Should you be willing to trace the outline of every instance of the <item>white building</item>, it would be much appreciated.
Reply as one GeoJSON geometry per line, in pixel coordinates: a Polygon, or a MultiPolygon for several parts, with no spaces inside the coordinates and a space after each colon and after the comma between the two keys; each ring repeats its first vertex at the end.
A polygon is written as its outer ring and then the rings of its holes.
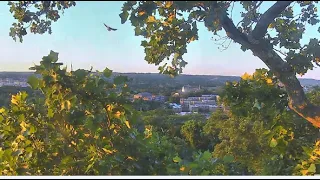
{"type": "Polygon", "coordinates": [[[182,112],[182,108],[181,105],[175,104],[177,103],[170,103],[169,106],[173,108],[172,109],[175,113],[179,113],[182,112]]]}

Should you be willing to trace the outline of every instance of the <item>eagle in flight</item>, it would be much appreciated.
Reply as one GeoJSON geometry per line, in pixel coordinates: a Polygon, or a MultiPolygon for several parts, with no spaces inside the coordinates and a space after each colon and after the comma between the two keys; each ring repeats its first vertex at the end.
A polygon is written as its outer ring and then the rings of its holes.
{"type": "Polygon", "coordinates": [[[104,23],[105,28],[106,27],[108,31],[116,31],[117,29],[112,28],[108,26],[104,23]]]}

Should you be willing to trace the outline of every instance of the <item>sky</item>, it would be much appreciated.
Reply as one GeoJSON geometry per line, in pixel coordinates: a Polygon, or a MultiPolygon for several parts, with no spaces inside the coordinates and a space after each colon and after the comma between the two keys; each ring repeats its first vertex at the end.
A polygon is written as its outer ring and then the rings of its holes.
{"type": "MultiPolygon", "coordinates": [[[[53,22],[52,27],[53,33],[41,35],[28,34],[24,39],[23,43],[13,41],[9,34],[9,30],[12,24],[15,20],[9,11],[9,7],[6,2],[0,2],[0,71],[28,71],[29,67],[39,63],[42,57],[49,54],[50,50],[59,52],[59,62],[62,62],[70,67],[71,63],[74,69],[79,68],[88,69],[92,66],[94,70],[102,70],[106,67],[116,72],[159,72],[157,66],[147,63],[144,59],[144,48],[140,46],[142,38],[134,35],[134,28],[129,22],[121,24],[119,16],[123,2],[110,1],[106,2],[92,1],[79,1],[76,6],[66,10],[65,12],[57,22],[53,22]],[[107,31],[103,25],[104,22],[118,31],[107,31]]],[[[238,44],[232,43],[228,49],[221,52],[215,42],[211,39],[212,33],[208,32],[203,25],[198,25],[199,31],[199,40],[188,45],[188,53],[183,57],[188,63],[186,67],[182,74],[212,75],[233,75],[238,76],[244,74],[245,72],[252,73],[258,68],[266,68],[266,65],[249,51],[243,52],[238,44]]],[[[308,72],[303,78],[320,79],[320,67],[308,72]]],[[[240,10],[235,9],[234,15],[235,23],[239,18],[240,10]]],[[[307,39],[311,37],[316,37],[320,34],[306,34],[307,39]]],[[[264,8],[268,8],[267,3],[264,8]]]]}

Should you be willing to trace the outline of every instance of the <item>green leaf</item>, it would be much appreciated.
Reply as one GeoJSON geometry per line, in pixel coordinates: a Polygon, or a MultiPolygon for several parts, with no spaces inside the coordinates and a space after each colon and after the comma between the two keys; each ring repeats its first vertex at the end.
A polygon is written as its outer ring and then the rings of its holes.
{"type": "Polygon", "coordinates": [[[80,81],[84,80],[84,78],[89,74],[85,71],[87,70],[81,69],[79,69],[73,72],[74,74],[78,79],[80,81]]]}
{"type": "Polygon", "coordinates": [[[141,42],[141,46],[146,47],[148,44],[149,43],[145,40],[144,40],[142,41],[141,42]]]}
{"type": "Polygon", "coordinates": [[[33,75],[31,77],[30,75],[27,82],[31,87],[31,88],[35,90],[36,89],[39,87],[39,79],[33,75]]]}
{"type": "Polygon", "coordinates": [[[4,151],[3,155],[2,160],[7,160],[8,161],[12,159],[13,158],[12,155],[12,150],[10,149],[8,149],[4,151]]]}
{"type": "Polygon", "coordinates": [[[108,78],[109,77],[111,76],[113,71],[107,68],[105,68],[104,72],[103,70],[103,75],[108,78]]]}
{"type": "Polygon", "coordinates": [[[311,156],[313,152],[313,149],[309,147],[303,146],[302,147],[302,148],[307,155],[311,156]]]}
{"type": "Polygon", "coordinates": [[[135,30],[135,36],[138,36],[142,34],[142,29],[141,31],[140,27],[136,27],[135,30]]]}
{"type": "Polygon", "coordinates": [[[308,172],[312,173],[316,173],[316,168],[315,164],[311,164],[309,168],[308,167],[308,172]]]}
{"type": "Polygon", "coordinates": [[[226,163],[230,163],[234,161],[234,157],[231,155],[226,155],[225,157],[224,155],[223,161],[226,163]]]}
{"type": "Polygon", "coordinates": [[[49,56],[48,57],[51,62],[57,62],[58,60],[58,54],[60,54],[51,50],[49,56]]]}
{"type": "Polygon", "coordinates": [[[124,11],[120,14],[119,15],[121,19],[121,24],[123,24],[127,21],[129,14],[127,11],[124,11]]]}
{"type": "Polygon", "coordinates": [[[210,173],[210,171],[205,170],[200,174],[203,175],[209,175],[210,173]]]}
{"type": "Polygon", "coordinates": [[[36,128],[34,126],[30,125],[29,132],[31,134],[32,134],[36,132],[36,128]]]}
{"type": "Polygon", "coordinates": [[[189,166],[191,168],[195,168],[199,167],[199,164],[195,163],[190,163],[189,166]]]}
{"type": "Polygon", "coordinates": [[[176,156],[173,158],[173,162],[178,163],[182,161],[182,159],[180,157],[176,156]]]}
{"type": "Polygon", "coordinates": [[[21,122],[25,121],[25,117],[24,114],[20,114],[18,117],[20,123],[21,122]]]}
{"type": "Polygon", "coordinates": [[[270,134],[271,131],[270,130],[266,130],[263,134],[263,135],[267,135],[270,134]]]}
{"type": "MultiPolygon", "coordinates": [[[[32,142],[30,140],[26,140],[25,143],[26,146],[30,145],[32,142]]],[[[27,152],[27,147],[26,150],[27,152]]],[[[33,148],[32,147],[32,149],[33,149],[33,148]]]]}
{"type": "Polygon", "coordinates": [[[166,168],[166,169],[169,174],[173,174],[177,173],[177,170],[173,168],[167,167],[166,168]]]}
{"type": "Polygon", "coordinates": [[[24,150],[28,153],[33,151],[33,148],[31,147],[28,147],[24,150]]]}
{"type": "Polygon", "coordinates": [[[276,139],[272,138],[272,140],[270,142],[270,147],[276,147],[277,145],[278,144],[276,139]]]}
{"type": "Polygon", "coordinates": [[[200,159],[207,160],[208,160],[212,158],[212,154],[208,151],[206,151],[202,154],[202,158],[200,159]]]}
{"type": "Polygon", "coordinates": [[[48,117],[51,118],[54,116],[53,110],[50,108],[48,110],[48,117]]]}
{"type": "Polygon", "coordinates": [[[66,165],[70,163],[71,161],[72,163],[72,159],[73,160],[71,156],[68,156],[64,157],[61,161],[61,165],[66,165]]]}
{"type": "Polygon", "coordinates": [[[89,164],[86,169],[85,173],[86,173],[92,168],[95,163],[94,161],[93,163],[89,164]]]}

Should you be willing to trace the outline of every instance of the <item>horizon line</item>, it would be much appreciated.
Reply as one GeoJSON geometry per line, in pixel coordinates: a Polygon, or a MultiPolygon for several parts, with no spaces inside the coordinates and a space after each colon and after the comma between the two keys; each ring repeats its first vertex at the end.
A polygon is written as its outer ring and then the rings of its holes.
{"type": "MultiPolygon", "coordinates": [[[[183,74],[178,74],[176,77],[180,75],[184,75],[199,76],[223,76],[227,77],[225,76],[234,77],[241,77],[241,75],[225,75],[209,74],[187,74],[181,73],[183,74]]],[[[158,74],[167,75],[165,74],[154,72],[117,72],[113,71],[113,73],[118,73],[127,74],[125,73],[130,74],[130,73],[133,74],[158,74]]],[[[0,73],[31,73],[34,71],[30,70],[28,71],[0,71],[0,73]]],[[[320,79],[317,79],[305,77],[301,77],[297,79],[307,79],[320,81],[320,79]]],[[[101,70],[100,72],[102,72],[101,70]]]]}

